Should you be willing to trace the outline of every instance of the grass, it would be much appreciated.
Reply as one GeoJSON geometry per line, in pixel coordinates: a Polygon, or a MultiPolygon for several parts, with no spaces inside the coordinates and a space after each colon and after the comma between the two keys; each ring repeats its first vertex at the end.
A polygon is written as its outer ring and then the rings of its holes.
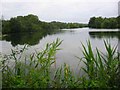
{"type": "Polygon", "coordinates": [[[86,49],[84,45],[83,46],[84,50],[83,51],[84,56],[84,60],[83,62],[85,63],[87,68],[83,68],[83,70],[87,73],[89,80],[88,78],[89,83],[87,87],[105,87],[103,88],[112,87],[119,87],[119,80],[118,82],[119,77],[118,76],[120,72],[119,71],[119,64],[120,62],[119,57],[119,53],[116,53],[117,47],[118,46],[114,47],[110,47],[112,46],[106,41],[104,41],[105,48],[106,50],[106,54],[100,53],[98,49],[96,47],[96,56],[93,52],[91,46],[90,41],[88,41],[87,46],[88,46],[88,50],[86,49]]]}
{"type": "Polygon", "coordinates": [[[80,60],[84,63],[86,67],[82,67],[82,69],[85,73],[84,75],[80,77],[75,76],[71,69],[69,65],[65,64],[53,72],[51,70],[52,65],[55,63],[55,56],[57,51],[60,50],[59,47],[59,45],[63,42],[59,39],[56,40],[56,41],[46,45],[46,47],[43,51],[34,53],[29,56],[29,58],[24,57],[24,62],[22,56],[23,54],[24,56],[24,51],[26,51],[26,45],[23,49],[19,50],[12,50],[12,54],[4,56],[2,62],[2,76],[3,76],[2,80],[2,84],[3,88],[119,88],[120,86],[120,62],[119,58],[120,54],[118,53],[117,52],[117,47],[111,47],[111,46],[108,41],[104,41],[104,43],[106,50],[106,54],[104,54],[101,52],[96,48],[96,53],[93,53],[92,47],[90,41],[87,42],[87,49],[82,43],[84,57],[82,58],[79,57],[80,60]],[[15,62],[11,65],[9,61],[12,59],[15,62]]]}

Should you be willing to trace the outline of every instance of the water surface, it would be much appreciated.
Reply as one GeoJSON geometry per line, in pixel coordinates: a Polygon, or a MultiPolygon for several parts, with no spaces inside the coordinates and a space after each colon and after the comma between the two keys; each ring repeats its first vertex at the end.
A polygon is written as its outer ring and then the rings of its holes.
{"type": "MultiPolygon", "coordinates": [[[[90,40],[92,45],[93,51],[95,51],[96,47],[101,51],[105,52],[104,44],[103,40],[109,40],[112,45],[113,46],[118,44],[118,40],[120,39],[120,34],[103,34],[105,33],[99,34],[90,34],[89,31],[96,30],[98,31],[103,29],[96,29],[82,28],[79,28],[75,29],[62,29],[60,32],[46,35],[38,33],[30,33],[16,34],[6,35],[0,42],[1,45],[2,43],[2,52],[3,54],[7,54],[11,53],[11,48],[14,49],[16,47],[22,47],[26,44],[30,45],[30,47],[26,53],[26,55],[30,55],[32,53],[36,51],[39,51],[45,48],[45,45],[52,42],[58,38],[59,38],[63,41],[59,48],[61,48],[61,50],[57,52],[56,59],[56,65],[57,67],[63,65],[65,63],[69,64],[73,70],[78,68],[77,67],[79,62],[79,60],[74,56],[83,57],[82,50],[83,49],[81,44],[82,42],[85,46],[87,40],[90,40]]],[[[116,29],[109,29],[112,30],[118,30],[116,29]]],[[[84,64],[80,63],[81,66],[84,64]]],[[[105,28],[104,30],[106,30],[105,28]]],[[[107,30],[108,32],[108,29],[107,30]]]]}

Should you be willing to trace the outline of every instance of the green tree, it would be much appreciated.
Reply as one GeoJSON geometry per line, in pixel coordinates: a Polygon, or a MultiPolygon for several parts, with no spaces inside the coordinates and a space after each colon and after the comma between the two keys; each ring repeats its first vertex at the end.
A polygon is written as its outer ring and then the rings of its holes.
{"type": "Polygon", "coordinates": [[[95,17],[91,17],[93,18],[90,18],[88,25],[90,28],[95,28],[95,22],[96,18],[95,17]]]}
{"type": "Polygon", "coordinates": [[[118,16],[117,18],[117,22],[118,24],[117,26],[120,30],[120,16],[118,16]]]}
{"type": "Polygon", "coordinates": [[[118,24],[120,20],[119,21],[119,17],[115,18],[107,18],[97,17],[94,17],[90,18],[88,26],[91,28],[109,28],[107,29],[112,28],[118,28],[119,25],[118,24]]]}
{"type": "Polygon", "coordinates": [[[55,21],[51,22],[47,23],[49,22],[44,22],[39,20],[38,16],[30,14],[26,16],[19,16],[12,18],[9,20],[4,20],[3,23],[3,33],[14,33],[29,32],[38,32],[39,30],[39,33],[48,33],[52,32],[57,29],[70,28],[77,28],[84,27],[84,26],[83,24],[75,23],[69,23],[57,22],[55,21]]]}
{"type": "Polygon", "coordinates": [[[2,21],[2,34],[9,33],[11,32],[10,26],[10,22],[6,20],[7,21],[3,20],[2,21]]]}
{"type": "Polygon", "coordinates": [[[15,32],[13,33],[17,32],[20,32],[21,28],[21,25],[17,19],[18,18],[11,18],[10,21],[10,26],[11,32],[15,32]]]}

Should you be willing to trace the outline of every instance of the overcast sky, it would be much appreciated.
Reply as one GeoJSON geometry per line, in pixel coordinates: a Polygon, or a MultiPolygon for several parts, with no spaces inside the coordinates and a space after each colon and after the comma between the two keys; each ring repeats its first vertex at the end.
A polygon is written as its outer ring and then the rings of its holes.
{"type": "Polygon", "coordinates": [[[1,1],[2,9],[2,15],[3,15],[5,19],[10,19],[11,17],[15,17],[20,15],[25,16],[23,15],[34,14],[38,16],[40,20],[45,21],[54,21],[71,22],[76,22],[87,23],[89,21],[90,17],[96,16],[109,17],[114,17],[118,16],[118,1],[120,1],[120,0],[3,0],[1,1]]]}

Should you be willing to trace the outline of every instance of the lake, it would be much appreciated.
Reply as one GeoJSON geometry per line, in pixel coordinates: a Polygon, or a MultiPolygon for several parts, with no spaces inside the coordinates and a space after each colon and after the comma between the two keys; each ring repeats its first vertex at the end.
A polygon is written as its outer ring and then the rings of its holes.
{"type": "Polygon", "coordinates": [[[83,57],[82,51],[83,49],[81,43],[83,43],[86,47],[86,43],[88,39],[89,41],[90,39],[92,46],[94,52],[96,48],[97,47],[100,51],[105,52],[104,41],[105,40],[109,40],[112,46],[118,45],[118,40],[120,40],[120,33],[114,34],[116,33],[111,33],[91,34],[88,32],[94,30],[98,31],[103,30],[107,31],[112,30],[119,30],[117,29],[96,29],[82,28],[79,28],[75,29],[62,29],[61,31],[54,33],[46,35],[42,35],[39,33],[31,33],[15,34],[7,35],[0,41],[0,45],[2,45],[2,47],[0,51],[3,51],[0,53],[5,54],[10,54],[12,49],[17,48],[15,47],[21,48],[26,44],[28,44],[30,46],[26,52],[25,55],[29,55],[28,56],[32,53],[36,51],[39,51],[45,48],[45,45],[54,41],[58,38],[59,38],[63,41],[59,48],[61,48],[61,50],[57,52],[56,57],[56,67],[58,67],[66,63],[70,65],[72,69],[77,71],[80,68],[77,68],[78,64],[81,66],[83,65],[83,63],[79,63],[79,59],[75,57],[77,56],[79,57],[83,57]]]}

